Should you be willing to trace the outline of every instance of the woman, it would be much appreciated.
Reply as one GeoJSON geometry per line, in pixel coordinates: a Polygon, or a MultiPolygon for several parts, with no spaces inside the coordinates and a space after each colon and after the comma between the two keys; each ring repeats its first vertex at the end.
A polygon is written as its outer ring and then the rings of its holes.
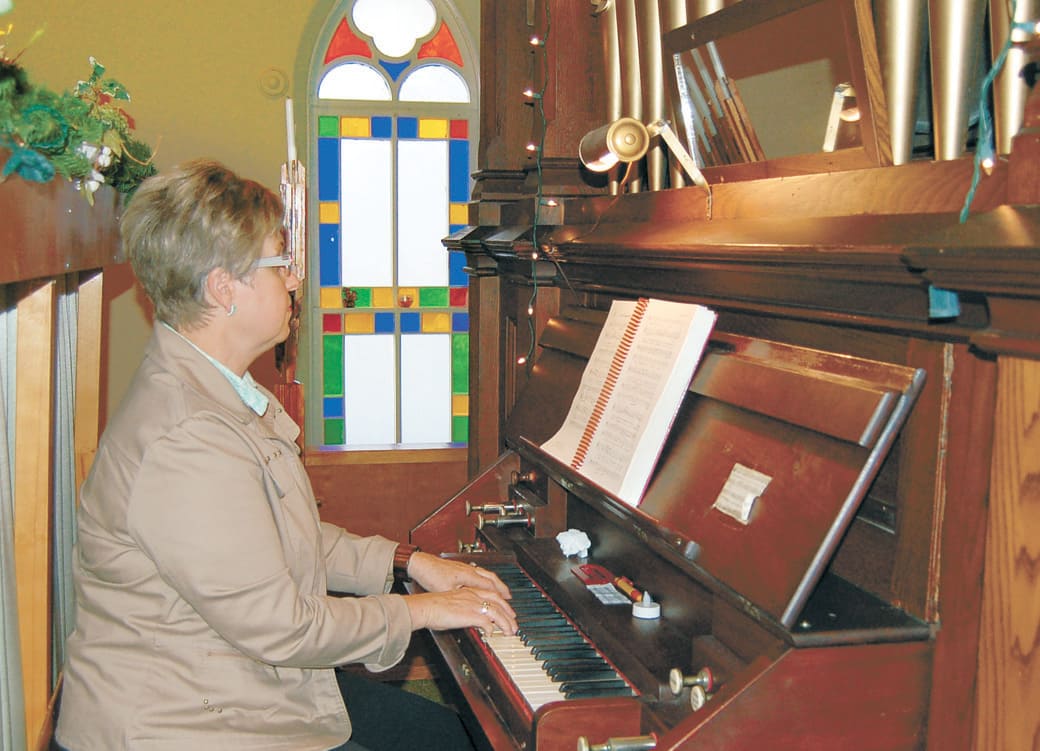
{"type": "Polygon", "coordinates": [[[468,743],[456,717],[436,719],[433,708],[410,706],[391,728],[372,727],[376,709],[391,710],[383,693],[375,700],[331,669],[346,663],[363,663],[376,672],[399,662],[414,630],[471,627],[516,631],[506,586],[491,572],[417,551],[380,537],[360,538],[318,520],[314,498],[294,441],[300,431],[273,396],[254,382],[246,369],[257,357],[288,336],[292,293],[300,284],[283,252],[282,207],[275,194],[213,162],[197,161],[146,181],[138,190],[121,221],[123,248],[155,309],[156,325],[143,362],[104,434],[80,498],[75,569],[78,618],[68,642],[57,740],[68,751],[112,751],[116,749],[355,749],[410,746],[408,722],[420,723],[413,738],[429,741],[432,733],[455,734],[435,747],[468,743]],[[428,592],[414,595],[388,594],[396,564],[428,592]],[[366,709],[348,716],[341,690],[356,693],[366,709]]]}

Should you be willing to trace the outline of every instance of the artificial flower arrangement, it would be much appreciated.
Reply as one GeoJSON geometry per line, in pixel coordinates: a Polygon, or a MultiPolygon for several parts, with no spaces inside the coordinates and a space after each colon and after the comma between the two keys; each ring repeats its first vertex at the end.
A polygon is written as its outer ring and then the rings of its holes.
{"type": "Polygon", "coordinates": [[[108,184],[121,193],[130,194],[146,178],[156,172],[150,147],[132,136],[134,121],[120,105],[130,100],[128,90],[116,80],[105,77],[105,67],[93,57],[88,59],[92,68],[89,79],[78,82],[74,90],[58,94],[30,83],[28,76],[16,59],[6,56],[4,46],[0,44],[0,148],[11,152],[0,171],[0,182],[15,174],[28,181],[44,183],[58,176],[72,181],[92,205],[95,191],[103,184],[108,184]]]}

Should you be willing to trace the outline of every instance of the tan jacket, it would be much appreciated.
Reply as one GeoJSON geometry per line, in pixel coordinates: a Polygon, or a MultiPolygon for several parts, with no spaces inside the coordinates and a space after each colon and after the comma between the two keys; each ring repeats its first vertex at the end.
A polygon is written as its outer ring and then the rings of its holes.
{"type": "Polygon", "coordinates": [[[57,740],[70,751],[114,751],[118,749],[328,749],[346,741],[351,727],[331,666],[361,661],[378,671],[399,662],[411,636],[411,622],[403,598],[386,593],[396,543],[380,537],[359,538],[318,520],[313,495],[294,442],[299,430],[274,398],[262,418],[245,406],[228,381],[198,352],[175,333],[158,324],[123,404],[110,421],[81,494],[75,567],[77,626],[68,641],[57,740]],[[362,597],[327,597],[326,588],[362,597]]]}

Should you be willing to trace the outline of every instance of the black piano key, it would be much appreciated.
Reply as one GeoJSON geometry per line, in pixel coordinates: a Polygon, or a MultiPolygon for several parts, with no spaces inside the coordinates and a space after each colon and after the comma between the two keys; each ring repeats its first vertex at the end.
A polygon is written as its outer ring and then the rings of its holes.
{"type": "Polygon", "coordinates": [[[531,645],[532,653],[536,656],[544,654],[548,656],[564,653],[579,654],[589,653],[598,655],[599,654],[594,647],[583,639],[579,640],[556,639],[558,640],[541,641],[531,645]]]}
{"type": "Polygon", "coordinates": [[[607,679],[596,681],[569,681],[560,683],[560,690],[569,698],[574,694],[578,692],[590,693],[592,692],[615,691],[626,691],[631,692],[631,689],[625,681],[616,677],[613,679],[607,679]]]}
{"type": "Polygon", "coordinates": [[[605,666],[605,664],[602,657],[593,649],[571,649],[562,651],[550,652],[545,652],[535,655],[536,658],[540,658],[543,666],[547,668],[551,665],[555,665],[577,659],[581,661],[596,661],[605,666]]]}
{"type": "Polygon", "coordinates": [[[569,691],[564,691],[564,694],[567,699],[590,698],[599,698],[617,696],[631,696],[635,694],[630,687],[626,684],[622,686],[600,687],[595,684],[587,684],[574,687],[569,691]]]}
{"type": "Polygon", "coordinates": [[[615,671],[605,666],[599,666],[599,669],[581,668],[566,668],[552,669],[549,674],[555,682],[563,683],[572,682],[594,682],[598,680],[621,680],[615,671]]]}

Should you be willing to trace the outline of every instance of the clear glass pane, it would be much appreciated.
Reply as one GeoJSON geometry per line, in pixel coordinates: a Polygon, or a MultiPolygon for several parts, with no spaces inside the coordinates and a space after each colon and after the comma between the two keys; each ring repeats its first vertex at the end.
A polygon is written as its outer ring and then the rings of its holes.
{"type": "Polygon", "coordinates": [[[441,65],[427,65],[416,69],[407,76],[400,86],[399,99],[403,101],[455,102],[470,102],[469,88],[462,76],[449,67],[441,65]]]}
{"type": "Polygon", "coordinates": [[[430,0],[358,0],[354,6],[353,19],[357,28],[372,38],[377,48],[386,56],[397,58],[405,56],[415,45],[417,40],[430,34],[437,19],[436,12],[430,0]]]}
{"type": "Polygon", "coordinates": [[[343,282],[345,286],[391,286],[393,282],[393,218],[391,142],[379,139],[343,139],[341,143],[342,259],[343,282]]]}
{"type": "Polygon", "coordinates": [[[390,335],[349,335],[344,337],[345,431],[346,444],[352,446],[393,444],[396,440],[395,412],[396,370],[394,337],[390,335]]]}
{"type": "Polygon", "coordinates": [[[401,387],[402,443],[445,443],[451,441],[451,346],[450,335],[410,335],[401,337],[401,387]]]}
{"type": "Polygon", "coordinates": [[[448,200],[448,142],[441,140],[399,141],[398,226],[398,243],[399,283],[403,285],[426,286],[446,286],[448,282],[448,255],[441,242],[442,238],[448,234],[447,204],[448,200]]]}
{"type": "Polygon", "coordinates": [[[351,62],[339,65],[329,70],[323,77],[318,89],[318,98],[323,99],[338,99],[345,100],[388,101],[392,99],[389,86],[382,74],[372,67],[363,63],[351,62]]]}

